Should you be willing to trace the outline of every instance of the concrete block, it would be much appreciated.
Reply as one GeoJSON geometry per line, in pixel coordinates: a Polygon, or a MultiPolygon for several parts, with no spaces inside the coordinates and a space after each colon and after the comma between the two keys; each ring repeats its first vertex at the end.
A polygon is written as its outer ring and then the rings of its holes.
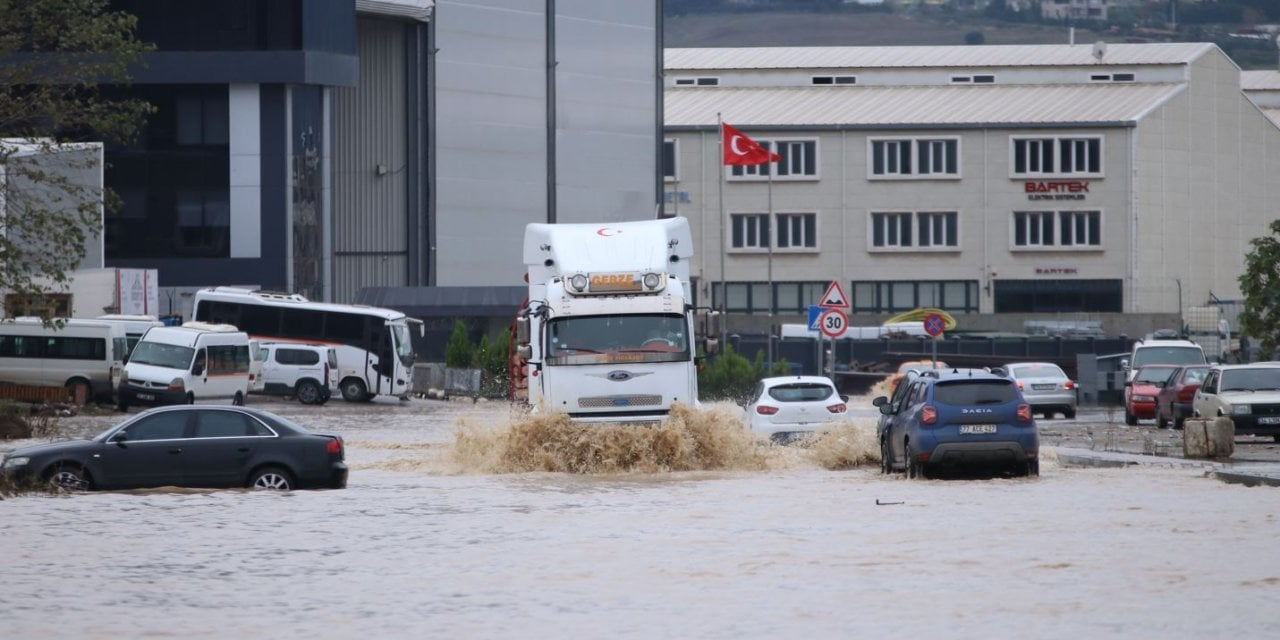
{"type": "Polygon", "coordinates": [[[1183,432],[1184,446],[1184,458],[1229,458],[1234,452],[1234,425],[1230,418],[1224,417],[1213,419],[1190,418],[1185,421],[1183,432]]]}

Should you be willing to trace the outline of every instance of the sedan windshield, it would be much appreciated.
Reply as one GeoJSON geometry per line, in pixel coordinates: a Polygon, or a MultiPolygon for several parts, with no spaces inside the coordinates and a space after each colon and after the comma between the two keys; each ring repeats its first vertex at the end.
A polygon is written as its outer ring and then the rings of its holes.
{"type": "Polygon", "coordinates": [[[1280,390],[1280,367],[1259,367],[1243,369],[1232,369],[1224,370],[1221,378],[1220,391],[1242,391],[1280,390]]]}
{"type": "Polygon", "coordinates": [[[138,343],[131,354],[129,360],[129,364],[142,364],[174,369],[187,369],[191,363],[194,353],[194,349],[190,347],[143,341],[138,343]]]}
{"type": "Polygon", "coordinates": [[[1043,364],[1034,364],[1016,365],[1011,368],[1011,373],[1018,378],[1045,378],[1064,379],[1067,377],[1061,368],[1054,364],[1048,363],[1043,364]]]}

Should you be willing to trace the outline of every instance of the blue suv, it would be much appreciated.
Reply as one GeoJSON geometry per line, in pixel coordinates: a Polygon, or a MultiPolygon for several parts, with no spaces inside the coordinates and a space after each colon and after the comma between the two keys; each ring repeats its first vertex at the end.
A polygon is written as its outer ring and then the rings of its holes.
{"type": "Polygon", "coordinates": [[[1030,408],[1011,378],[981,369],[925,371],[911,380],[890,399],[882,396],[873,401],[883,415],[877,428],[882,456],[882,472],[889,473],[901,470],[910,478],[925,476],[933,469],[978,467],[997,468],[1017,475],[1038,476],[1038,431],[1030,408]]]}

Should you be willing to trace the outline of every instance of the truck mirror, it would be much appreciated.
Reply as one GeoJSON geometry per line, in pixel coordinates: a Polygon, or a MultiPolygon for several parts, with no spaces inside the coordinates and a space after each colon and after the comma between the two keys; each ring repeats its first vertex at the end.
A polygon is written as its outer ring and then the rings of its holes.
{"type": "Polygon", "coordinates": [[[704,349],[706,354],[713,355],[718,352],[719,339],[715,338],[711,338],[709,337],[705,339],[705,344],[704,349]]]}
{"type": "Polygon", "coordinates": [[[532,349],[531,345],[527,344],[522,344],[517,347],[516,352],[517,356],[527,361],[532,358],[532,349]]]}
{"type": "Polygon", "coordinates": [[[528,344],[530,341],[530,324],[528,316],[516,317],[516,339],[518,344],[528,344]]]}

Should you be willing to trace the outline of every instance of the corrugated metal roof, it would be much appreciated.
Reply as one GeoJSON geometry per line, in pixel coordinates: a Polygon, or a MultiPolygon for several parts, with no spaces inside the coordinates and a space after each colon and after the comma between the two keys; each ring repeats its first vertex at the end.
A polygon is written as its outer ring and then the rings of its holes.
{"type": "Polygon", "coordinates": [[[429,20],[434,6],[434,0],[356,0],[356,12],[408,18],[424,22],[429,20]]]}
{"type": "Polygon", "coordinates": [[[736,126],[940,126],[1132,123],[1183,89],[1183,84],[1094,84],[1086,85],[1039,85],[852,87],[716,88],[666,88],[665,93],[665,125],[669,127],[715,127],[719,112],[725,121],[736,126]]]}
{"type": "MultiPolygon", "coordinates": [[[[1093,55],[1094,44],[945,46],[692,48],[667,48],[664,54],[666,70],[716,70],[817,68],[832,69],[942,67],[957,68],[1052,66],[1094,66],[1100,64],[1093,55]]],[[[1105,65],[1154,65],[1187,64],[1217,47],[1211,43],[1162,43],[1130,44],[1107,44],[1102,61],[1105,65]]]]}
{"type": "Polygon", "coordinates": [[[1241,71],[1241,86],[1243,90],[1280,90],[1280,71],[1272,70],[1241,71]]]}

